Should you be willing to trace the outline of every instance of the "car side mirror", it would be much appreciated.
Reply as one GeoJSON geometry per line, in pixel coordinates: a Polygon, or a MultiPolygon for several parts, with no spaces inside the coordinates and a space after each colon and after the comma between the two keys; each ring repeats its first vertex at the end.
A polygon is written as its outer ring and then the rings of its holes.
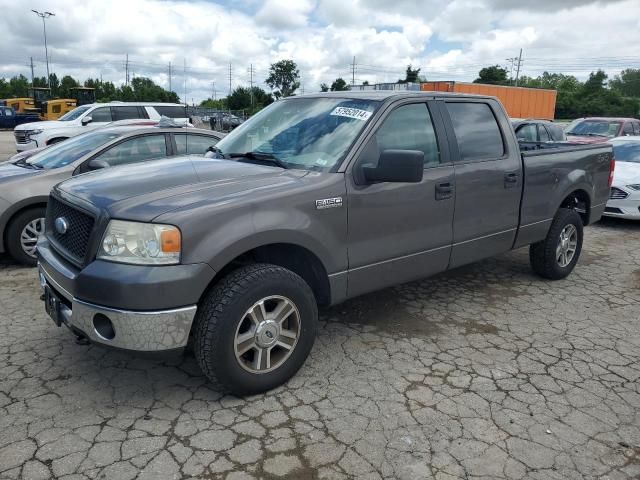
{"type": "Polygon", "coordinates": [[[368,183],[380,182],[417,183],[422,182],[424,163],[424,152],[415,150],[397,150],[389,149],[383,151],[378,161],[378,165],[374,167],[368,166],[363,167],[364,177],[368,183]]]}
{"type": "Polygon", "coordinates": [[[107,161],[100,159],[93,159],[89,161],[88,165],[89,169],[94,170],[96,170],[110,167],[110,165],[107,161]]]}
{"type": "Polygon", "coordinates": [[[84,126],[92,122],[92,117],[90,116],[86,116],[82,118],[81,123],[84,126]]]}

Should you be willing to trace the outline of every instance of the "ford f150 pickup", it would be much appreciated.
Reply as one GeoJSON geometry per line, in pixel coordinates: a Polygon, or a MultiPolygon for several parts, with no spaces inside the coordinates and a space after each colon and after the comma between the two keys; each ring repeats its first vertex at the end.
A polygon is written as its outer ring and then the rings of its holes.
{"type": "Polygon", "coordinates": [[[191,345],[204,374],[235,394],[257,393],[284,383],[303,365],[316,336],[317,306],[330,305],[372,291],[424,277],[530,244],[530,262],[536,274],[549,279],[565,278],[575,267],[583,244],[583,226],[599,220],[608,197],[614,164],[611,145],[574,145],[543,143],[535,150],[522,152],[505,112],[496,98],[425,92],[389,92],[329,92],[283,99],[263,110],[219,142],[212,158],[186,157],[108,169],[66,181],[53,188],[48,204],[45,233],[38,241],[39,274],[46,310],[58,326],[64,325],[87,341],[128,350],[166,352],[191,345]]]}

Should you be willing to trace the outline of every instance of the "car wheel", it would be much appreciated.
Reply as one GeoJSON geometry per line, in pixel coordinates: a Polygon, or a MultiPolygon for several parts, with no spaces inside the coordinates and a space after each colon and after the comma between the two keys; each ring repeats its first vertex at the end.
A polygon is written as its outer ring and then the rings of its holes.
{"type": "Polygon", "coordinates": [[[53,139],[52,139],[47,142],[47,146],[50,146],[61,142],[68,139],[66,138],[55,138],[53,139]]]}
{"type": "Polygon", "coordinates": [[[195,321],[194,353],[199,365],[208,378],[233,394],[244,395],[267,391],[285,382],[298,371],[308,356],[315,339],[317,324],[317,307],[313,293],[307,283],[294,272],[278,266],[267,264],[254,264],[237,269],[225,277],[206,294],[200,303],[195,321]]]}
{"type": "Polygon", "coordinates": [[[542,277],[553,280],[565,278],[572,272],[580,256],[583,240],[583,226],[581,217],[575,210],[562,208],[557,213],[548,232],[547,237],[542,241],[529,246],[530,263],[534,272],[542,277]]]}
{"type": "Polygon", "coordinates": [[[45,208],[42,207],[25,210],[12,219],[7,229],[6,239],[8,252],[15,260],[25,265],[34,266],[37,264],[36,250],[36,244],[39,236],[44,233],[45,227],[45,208]]]}

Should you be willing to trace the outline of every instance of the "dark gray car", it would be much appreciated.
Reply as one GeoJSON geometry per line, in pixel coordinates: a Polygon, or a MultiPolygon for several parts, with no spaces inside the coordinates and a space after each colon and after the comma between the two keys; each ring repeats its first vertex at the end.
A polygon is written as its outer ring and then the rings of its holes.
{"type": "Polygon", "coordinates": [[[208,130],[130,126],[121,126],[105,128],[87,133],[50,147],[29,157],[0,164],[0,252],[8,251],[13,258],[25,264],[32,265],[36,264],[35,249],[38,236],[44,231],[45,210],[50,190],[56,184],[73,176],[106,167],[140,162],[152,159],[187,154],[202,155],[224,135],[208,130]]]}
{"type": "Polygon", "coordinates": [[[37,244],[46,310],[57,325],[67,325],[75,334],[96,343],[129,350],[163,352],[183,349],[192,337],[196,359],[206,375],[236,394],[257,393],[281,384],[298,370],[311,350],[316,333],[317,306],[335,304],[357,295],[420,278],[530,244],[532,270],[548,279],[566,278],[576,265],[582,248],[583,226],[600,219],[607,200],[613,164],[611,145],[570,147],[542,143],[537,151],[521,153],[511,122],[495,98],[432,93],[372,91],[309,95],[279,100],[244,123],[217,144],[218,160],[179,158],[107,170],[61,183],[51,192],[45,234],[37,244]]]}

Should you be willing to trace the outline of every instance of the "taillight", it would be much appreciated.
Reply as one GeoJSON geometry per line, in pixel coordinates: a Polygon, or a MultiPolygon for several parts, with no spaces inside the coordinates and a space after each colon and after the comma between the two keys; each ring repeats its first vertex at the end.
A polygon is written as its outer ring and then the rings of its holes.
{"type": "Polygon", "coordinates": [[[613,182],[615,167],[615,158],[612,157],[610,163],[609,173],[608,186],[611,187],[613,182]]]}

